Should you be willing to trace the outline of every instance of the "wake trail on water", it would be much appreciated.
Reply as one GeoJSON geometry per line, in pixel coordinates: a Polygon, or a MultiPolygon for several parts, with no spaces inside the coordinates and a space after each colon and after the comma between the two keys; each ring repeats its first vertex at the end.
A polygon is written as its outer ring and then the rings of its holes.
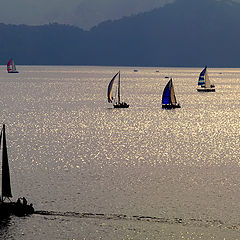
{"type": "Polygon", "coordinates": [[[229,225],[225,223],[220,220],[207,220],[192,218],[189,219],[177,218],[154,217],[148,216],[142,216],[138,215],[128,216],[124,214],[115,214],[93,213],[85,213],[69,212],[47,211],[39,210],[41,211],[36,211],[33,213],[37,215],[50,216],[68,217],[77,218],[83,218],[105,220],[122,220],[126,221],[145,222],[153,223],[168,224],[180,224],[184,226],[188,226],[188,225],[200,227],[216,227],[224,229],[229,229],[233,230],[240,231],[240,224],[230,225],[229,225]]]}

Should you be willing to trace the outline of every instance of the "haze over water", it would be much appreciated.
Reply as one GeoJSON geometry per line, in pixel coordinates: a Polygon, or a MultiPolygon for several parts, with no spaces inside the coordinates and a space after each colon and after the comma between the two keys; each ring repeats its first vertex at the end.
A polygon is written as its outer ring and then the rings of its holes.
{"type": "Polygon", "coordinates": [[[6,129],[13,195],[15,199],[20,196],[24,196],[34,204],[36,210],[45,211],[47,215],[37,214],[23,218],[11,217],[0,225],[0,238],[7,239],[135,239],[239,239],[240,231],[239,201],[240,197],[239,185],[240,179],[239,163],[240,143],[239,139],[240,95],[239,79],[240,69],[208,69],[210,79],[216,86],[216,93],[198,93],[196,89],[200,68],[138,68],[139,72],[133,72],[134,68],[114,67],[18,66],[19,74],[8,74],[4,66],[0,66],[0,86],[1,90],[0,109],[0,122],[6,124],[6,129]],[[122,99],[131,105],[128,109],[114,109],[107,102],[107,86],[114,74],[121,70],[122,99]],[[162,91],[168,80],[166,76],[173,78],[176,96],[182,107],[181,109],[162,110],[161,105],[162,91]]]}

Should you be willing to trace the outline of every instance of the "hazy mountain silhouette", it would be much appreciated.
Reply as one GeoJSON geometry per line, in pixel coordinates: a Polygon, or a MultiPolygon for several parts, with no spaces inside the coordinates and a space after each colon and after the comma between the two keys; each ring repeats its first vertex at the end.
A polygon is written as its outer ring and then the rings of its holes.
{"type": "Polygon", "coordinates": [[[201,0],[178,0],[174,3],[152,11],[134,16],[124,18],[114,21],[106,21],[88,31],[84,31],[78,28],[66,25],[53,24],[33,27],[23,25],[17,26],[0,24],[0,63],[5,64],[9,57],[13,56],[18,64],[48,64],[105,65],[158,66],[201,66],[206,65],[224,67],[239,67],[240,45],[239,47],[240,37],[239,25],[240,19],[240,4],[229,1],[201,0]]]}

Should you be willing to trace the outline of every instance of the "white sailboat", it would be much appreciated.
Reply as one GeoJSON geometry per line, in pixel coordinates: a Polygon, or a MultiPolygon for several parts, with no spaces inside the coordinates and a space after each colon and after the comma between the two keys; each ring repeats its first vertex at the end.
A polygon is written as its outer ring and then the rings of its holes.
{"type": "Polygon", "coordinates": [[[207,70],[207,66],[205,66],[205,67],[201,72],[199,76],[198,82],[198,86],[197,91],[202,92],[215,92],[215,86],[210,82],[207,70]]]}
{"type": "Polygon", "coordinates": [[[114,75],[114,76],[110,82],[108,86],[107,97],[108,97],[108,101],[109,103],[113,103],[114,108],[127,108],[130,106],[127,103],[123,102],[121,102],[120,97],[120,70],[118,73],[114,75]],[[112,92],[114,81],[118,75],[117,95],[117,100],[118,101],[114,102],[115,98],[114,100],[112,92]]]}

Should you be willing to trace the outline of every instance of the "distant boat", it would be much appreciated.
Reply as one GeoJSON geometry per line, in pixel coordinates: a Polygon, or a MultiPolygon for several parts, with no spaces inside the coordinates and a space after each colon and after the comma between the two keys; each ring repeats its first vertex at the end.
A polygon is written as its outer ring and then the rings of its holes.
{"type": "Polygon", "coordinates": [[[6,139],[5,128],[5,124],[3,124],[3,127],[1,131],[0,138],[0,148],[2,145],[2,150],[1,148],[2,154],[2,189],[0,201],[0,213],[1,213],[0,217],[3,216],[7,216],[13,214],[19,216],[23,216],[28,214],[32,214],[34,211],[34,207],[33,209],[32,204],[28,205],[26,200],[24,197],[17,200],[17,202],[13,202],[11,201],[12,195],[11,189],[10,174],[9,168],[8,157],[6,139]]]}
{"type": "Polygon", "coordinates": [[[171,78],[165,87],[163,92],[162,99],[162,108],[170,109],[175,108],[181,108],[180,104],[178,103],[177,103],[175,94],[173,85],[172,78],[171,78]]]}
{"type": "Polygon", "coordinates": [[[138,72],[138,70],[136,69],[132,70],[135,72],[138,72]]]}
{"type": "Polygon", "coordinates": [[[205,66],[205,67],[201,72],[199,76],[198,82],[198,86],[197,91],[202,92],[215,92],[215,86],[212,84],[211,83],[209,79],[207,70],[207,66],[205,66]]]}
{"type": "Polygon", "coordinates": [[[18,73],[18,70],[17,72],[16,67],[13,59],[12,58],[8,61],[7,65],[7,69],[8,73],[18,73]]]}
{"type": "Polygon", "coordinates": [[[108,97],[108,101],[109,103],[113,103],[114,108],[127,108],[130,106],[127,103],[123,102],[121,102],[120,97],[120,71],[115,75],[114,76],[110,82],[108,86],[107,97],[108,97]],[[112,92],[113,86],[113,84],[117,76],[118,76],[117,94],[117,100],[115,103],[115,98],[114,100],[112,92]]]}

